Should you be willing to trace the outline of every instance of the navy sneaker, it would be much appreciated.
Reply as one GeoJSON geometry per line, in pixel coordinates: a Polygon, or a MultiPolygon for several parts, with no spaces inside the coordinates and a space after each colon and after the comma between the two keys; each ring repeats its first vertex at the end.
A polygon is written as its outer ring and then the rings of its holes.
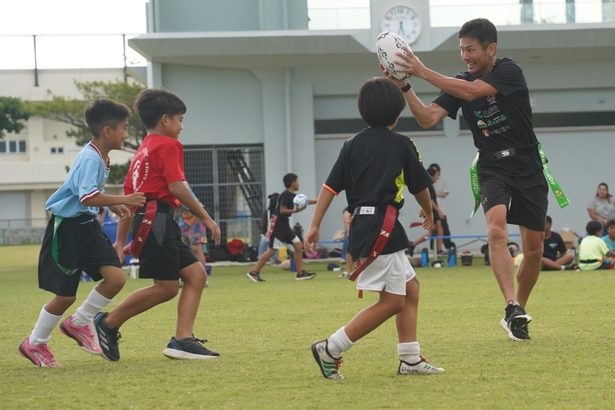
{"type": "Polygon", "coordinates": [[[296,280],[308,280],[313,279],[316,275],[316,273],[304,271],[298,272],[296,274],[296,280]]]}
{"type": "Polygon", "coordinates": [[[120,361],[120,354],[118,345],[118,341],[121,336],[117,328],[112,328],[106,325],[105,320],[104,320],[108,313],[104,312],[98,312],[93,320],[95,329],[98,337],[103,356],[108,360],[113,361],[120,361]]]}
{"type": "Polygon", "coordinates": [[[500,321],[500,325],[507,333],[510,339],[515,341],[532,339],[530,338],[528,328],[528,324],[532,321],[532,317],[526,313],[524,309],[518,304],[509,303],[506,307],[505,312],[505,318],[500,321]]]}
{"type": "Polygon", "coordinates": [[[164,355],[170,358],[177,359],[192,359],[201,360],[214,359],[220,356],[218,352],[212,351],[204,347],[203,344],[208,341],[205,339],[199,339],[194,337],[187,337],[189,338],[180,339],[172,338],[163,352],[164,355]]]}
{"type": "Polygon", "coordinates": [[[256,283],[261,282],[265,282],[265,280],[261,278],[260,273],[258,272],[249,271],[246,275],[249,279],[256,283]]]}

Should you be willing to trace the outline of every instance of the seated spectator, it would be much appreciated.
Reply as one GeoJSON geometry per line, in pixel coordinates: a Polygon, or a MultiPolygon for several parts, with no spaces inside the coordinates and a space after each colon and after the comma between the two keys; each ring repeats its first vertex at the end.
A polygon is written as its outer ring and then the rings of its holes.
{"type": "Polygon", "coordinates": [[[579,268],[584,271],[600,269],[613,269],[613,263],[615,256],[615,252],[609,250],[605,242],[600,238],[601,226],[600,222],[596,221],[591,221],[586,225],[587,236],[581,241],[579,249],[579,268]]]}
{"type": "Polygon", "coordinates": [[[552,218],[548,215],[546,218],[543,255],[541,261],[543,270],[573,270],[578,267],[573,264],[574,256],[568,252],[561,235],[556,232],[551,231],[552,223],[552,218]]]}
{"type": "Polygon", "coordinates": [[[603,236],[601,239],[605,242],[607,246],[610,250],[615,252],[615,219],[610,219],[607,223],[606,228],[607,226],[607,235],[603,236]]]}
{"type": "Polygon", "coordinates": [[[609,220],[615,218],[615,201],[613,201],[612,196],[609,192],[608,185],[603,182],[598,185],[595,197],[593,199],[588,205],[588,213],[592,221],[598,221],[601,225],[601,236],[606,235],[606,225],[609,220]]]}

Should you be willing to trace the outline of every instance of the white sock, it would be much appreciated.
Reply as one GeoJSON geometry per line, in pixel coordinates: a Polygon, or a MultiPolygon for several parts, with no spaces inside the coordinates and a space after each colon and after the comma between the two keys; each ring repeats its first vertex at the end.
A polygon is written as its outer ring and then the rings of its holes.
{"type": "Polygon", "coordinates": [[[48,342],[51,338],[51,334],[52,330],[56,327],[62,316],[53,315],[47,312],[44,306],[41,310],[37,321],[29,339],[30,344],[44,344],[48,342]]]}
{"type": "Polygon", "coordinates": [[[420,350],[419,341],[411,342],[398,343],[397,347],[397,351],[400,359],[408,363],[412,364],[416,363],[420,361],[420,350]]]}
{"type": "Polygon", "coordinates": [[[350,349],[354,344],[348,337],[343,326],[330,336],[328,340],[328,349],[330,354],[335,358],[341,357],[342,353],[350,349]]]}
{"type": "Polygon", "coordinates": [[[80,326],[86,325],[92,322],[95,315],[101,311],[105,306],[111,302],[111,299],[106,298],[98,292],[96,288],[94,288],[73,316],[73,323],[80,326]]]}

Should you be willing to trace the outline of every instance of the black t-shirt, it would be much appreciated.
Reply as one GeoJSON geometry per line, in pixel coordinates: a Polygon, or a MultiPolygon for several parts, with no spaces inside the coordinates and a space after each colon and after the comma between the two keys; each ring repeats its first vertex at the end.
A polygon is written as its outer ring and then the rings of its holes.
{"type": "Polygon", "coordinates": [[[566,253],[567,249],[561,235],[555,232],[551,232],[551,235],[548,239],[544,238],[544,245],[543,256],[554,261],[558,259],[558,257],[566,253]]]}
{"type": "Polygon", "coordinates": [[[282,214],[279,207],[284,206],[287,208],[294,209],[295,206],[293,201],[296,194],[291,192],[285,189],[280,195],[278,199],[277,214],[278,215],[276,223],[284,223],[288,224],[290,215],[288,214],[282,214]]]}
{"type": "Polygon", "coordinates": [[[449,116],[455,120],[459,107],[473,135],[474,144],[481,153],[478,164],[479,169],[484,168],[494,169],[512,176],[526,176],[535,174],[542,171],[540,158],[536,149],[531,149],[526,153],[495,160],[487,154],[512,148],[526,147],[534,145],[538,142],[533,130],[531,118],[532,114],[529,98],[529,91],[521,67],[514,61],[507,58],[497,59],[493,71],[481,77],[476,77],[466,72],[457,74],[456,78],[472,81],[479,79],[491,85],[497,90],[497,94],[466,101],[443,92],[434,102],[446,110],[449,116]]]}
{"type": "MultiPolygon", "coordinates": [[[[354,214],[350,232],[350,250],[354,257],[367,256],[381,228],[386,206],[390,204],[399,209],[404,205],[403,191],[405,185],[412,194],[417,194],[432,184],[432,180],[421,164],[418,151],[412,140],[385,127],[366,128],[345,142],[326,182],[327,187],[338,193],[345,191],[350,213],[354,212],[356,208],[363,206],[374,206],[376,210],[375,214],[354,214]]],[[[382,254],[393,253],[408,247],[409,243],[404,229],[397,220],[393,232],[382,254]]]]}

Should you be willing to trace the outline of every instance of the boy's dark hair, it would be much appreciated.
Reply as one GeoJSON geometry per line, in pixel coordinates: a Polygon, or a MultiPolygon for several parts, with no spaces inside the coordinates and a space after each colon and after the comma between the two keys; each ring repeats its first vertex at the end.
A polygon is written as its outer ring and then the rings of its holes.
{"type": "Polygon", "coordinates": [[[439,172],[441,172],[441,168],[440,168],[439,164],[435,163],[431,163],[433,164],[430,164],[428,168],[433,169],[439,172]]]}
{"type": "Polygon", "coordinates": [[[299,177],[295,174],[293,173],[289,173],[285,175],[284,174],[283,181],[285,188],[289,188],[298,178],[299,177]]]}
{"type": "Polygon", "coordinates": [[[125,105],[106,98],[100,98],[91,102],[87,107],[85,111],[85,116],[86,122],[90,131],[95,138],[99,137],[102,130],[106,125],[115,128],[119,122],[126,120],[130,115],[130,109],[125,105]]]}
{"type": "Polygon", "coordinates": [[[595,235],[598,231],[598,233],[602,231],[602,225],[600,222],[596,221],[591,221],[587,223],[586,227],[586,231],[588,235],[595,235]]]}
{"type": "Polygon", "coordinates": [[[170,91],[161,89],[145,89],[137,95],[135,103],[135,108],[138,112],[141,119],[147,129],[155,128],[165,114],[169,116],[173,116],[185,113],[187,109],[185,103],[174,93],[170,91]]]}
{"type": "Polygon", "coordinates": [[[611,219],[610,218],[607,222],[606,227],[607,229],[611,227],[611,226],[615,226],[615,218],[611,219]]]}
{"type": "Polygon", "coordinates": [[[552,224],[552,219],[551,217],[547,215],[546,217],[546,221],[548,224],[552,224]]]}
{"type": "Polygon", "coordinates": [[[483,18],[477,18],[464,23],[458,34],[458,38],[468,37],[477,39],[483,48],[485,48],[491,43],[497,43],[497,30],[494,24],[488,20],[483,18]]]}
{"type": "Polygon", "coordinates": [[[406,104],[404,97],[398,86],[391,81],[385,78],[374,78],[365,82],[360,88],[358,98],[358,108],[361,116],[370,127],[390,126],[394,124],[404,108],[406,104]]]}
{"type": "Polygon", "coordinates": [[[427,168],[427,173],[432,177],[439,171],[435,168],[430,166],[430,167],[427,168]]]}

